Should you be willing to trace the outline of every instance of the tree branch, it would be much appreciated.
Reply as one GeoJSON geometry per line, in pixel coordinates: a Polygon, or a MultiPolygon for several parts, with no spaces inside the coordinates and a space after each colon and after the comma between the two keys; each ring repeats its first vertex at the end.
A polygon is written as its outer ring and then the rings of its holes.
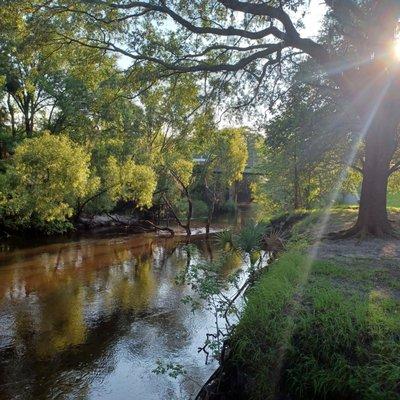
{"type": "Polygon", "coordinates": [[[271,55],[282,50],[286,46],[282,43],[272,44],[265,49],[254,53],[241,59],[235,63],[207,64],[209,63],[200,62],[194,65],[183,65],[180,63],[184,60],[179,59],[172,63],[158,58],[139,54],[133,54],[128,51],[123,49],[111,42],[103,42],[96,39],[89,38],[87,42],[60,34],[61,36],[70,41],[85,46],[98,49],[116,52],[124,55],[135,60],[147,61],[161,66],[168,70],[173,70],[181,72],[224,72],[222,71],[236,72],[242,69],[251,63],[259,59],[266,58],[271,55]],[[90,42],[99,43],[94,45],[90,42]]]}
{"type": "Polygon", "coordinates": [[[210,34],[226,36],[239,36],[251,39],[260,39],[269,35],[273,35],[281,39],[282,32],[278,29],[272,26],[262,30],[254,32],[232,27],[225,28],[207,27],[201,27],[194,24],[177,13],[165,5],[165,0],[160,1],[161,4],[153,4],[143,1],[133,1],[125,4],[115,3],[111,3],[100,0],[80,0],[84,3],[102,5],[115,9],[124,9],[124,10],[136,8],[142,8],[146,10],[162,13],[167,15],[173,19],[176,22],[190,31],[197,34],[210,34]]]}
{"type": "Polygon", "coordinates": [[[284,27],[287,35],[293,39],[301,37],[300,36],[293,23],[289,15],[280,7],[279,8],[268,5],[264,3],[254,3],[244,2],[237,0],[216,0],[225,6],[225,7],[235,11],[238,11],[251,14],[253,15],[266,16],[280,21],[284,27]]]}
{"type": "Polygon", "coordinates": [[[397,162],[390,168],[388,172],[388,176],[389,176],[396,172],[400,170],[400,161],[397,162]]]}

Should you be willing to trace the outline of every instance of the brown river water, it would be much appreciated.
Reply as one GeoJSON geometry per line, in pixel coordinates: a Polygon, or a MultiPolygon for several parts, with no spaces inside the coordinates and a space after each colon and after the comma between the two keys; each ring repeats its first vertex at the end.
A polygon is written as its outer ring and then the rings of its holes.
{"type": "MultiPolygon", "coordinates": [[[[175,276],[190,263],[216,256],[216,249],[212,240],[207,242],[199,237],[192,240],[199,250],[198,256],[189,258],[182,238],[169,239],[150,235],[108,235],[104,234],[29,246],[4,246],[0,255],[0,399],[114,399],[189,399],[199,390],[198,384],[203,383],[217,366],[216,360],[206,366],[204,354],[196,351],[204,342],[206,333],[213,330],[214,318],[210,311],[202,310],[194,312],[180,300],[191,291],[189,287],[176,285],[175,276]],[[157,360],[183,364],[191,379],[176,379],[153,373],[157,360]]],[[[227,269],[241,267],[236,261],[227,269]]]]}

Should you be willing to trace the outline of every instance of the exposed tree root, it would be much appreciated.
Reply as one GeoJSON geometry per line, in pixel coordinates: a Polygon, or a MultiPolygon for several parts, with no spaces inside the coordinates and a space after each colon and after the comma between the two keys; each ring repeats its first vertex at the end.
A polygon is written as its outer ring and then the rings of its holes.
{"type": "Polygon", "coordinates": [[[341,230],[343,231],[329,233],[327,236],[328,239],[343,239],[356,238],[362,240],[369,238],[398,238],[399,236],[395,231],[391,224],[388,222],[378,226],[369,226],[366,224],[357,223],[352,227],[346,230],[341,230]]]}

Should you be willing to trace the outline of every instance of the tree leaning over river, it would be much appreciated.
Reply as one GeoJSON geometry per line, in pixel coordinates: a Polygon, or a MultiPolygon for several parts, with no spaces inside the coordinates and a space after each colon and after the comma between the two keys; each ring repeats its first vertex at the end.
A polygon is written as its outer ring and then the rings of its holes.
{"type": "MultiPolygon", "coordinates": [[[[395,156],[398,146],[398,135],[400,96],[400,61],[395,57],[394,46],[400,12],[400,6],[396,0],[374,0],[364,1],[324,0],[327,8],[326,23],[327,35],[319,41],[302,36],[298,25],[304,22],[300,11],[310,2],[299,0],[256,2],[234,0],[158,1],[93,1],[80,1],[72,7],[68,1],[47,2],[38,8],[55,16],[64,13],[75,13],[75,17],[98,29],[72,35],[60,31],[62,38],[89,46],[122,54],[136,64],[155,65],[160,75],[188,73],[202,74],[207,77],[215,73],[223,83],[228,76],[237,78],[256,91],[249,101],[257,104],[258,96],[271,82],[285,76],[285,63],[308,56],[318,64],[322,74],[317,81],[332,81],[346,105],[359,122],[352,132],[366,146],[360,167],[363,177],[358,221],[344,236],[365,235],[384,236],[393,232],[388,217],[386,208],[388,177],[400,169],[400,163],[395,156]],[[115,23],[122,34],[116,39],[109,29],[115,23]]],[[[349,164],[354,162],[350,153],[349,164]]]]}

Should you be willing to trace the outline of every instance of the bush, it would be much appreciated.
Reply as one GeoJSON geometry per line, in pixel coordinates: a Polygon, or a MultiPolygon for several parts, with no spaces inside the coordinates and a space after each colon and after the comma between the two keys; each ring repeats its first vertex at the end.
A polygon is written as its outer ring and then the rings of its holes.
{"type": "Polygon", "coordinates": [[[30,228],[35,227],[42,228],[46,225],[50,224],[55,227],[60,226],[64,230],[66,225],[64,224],[73,213],[77,200],[87,194],[90,185],[89,156],[82,147],[78,146],[65,136],[56,136],[46,133],[41,136],[25,140],[17,146],[11,164],[2,178],[2,186],[0,190],[0,205],[3,217],[12,220],[16,226],[30,228]]]}

